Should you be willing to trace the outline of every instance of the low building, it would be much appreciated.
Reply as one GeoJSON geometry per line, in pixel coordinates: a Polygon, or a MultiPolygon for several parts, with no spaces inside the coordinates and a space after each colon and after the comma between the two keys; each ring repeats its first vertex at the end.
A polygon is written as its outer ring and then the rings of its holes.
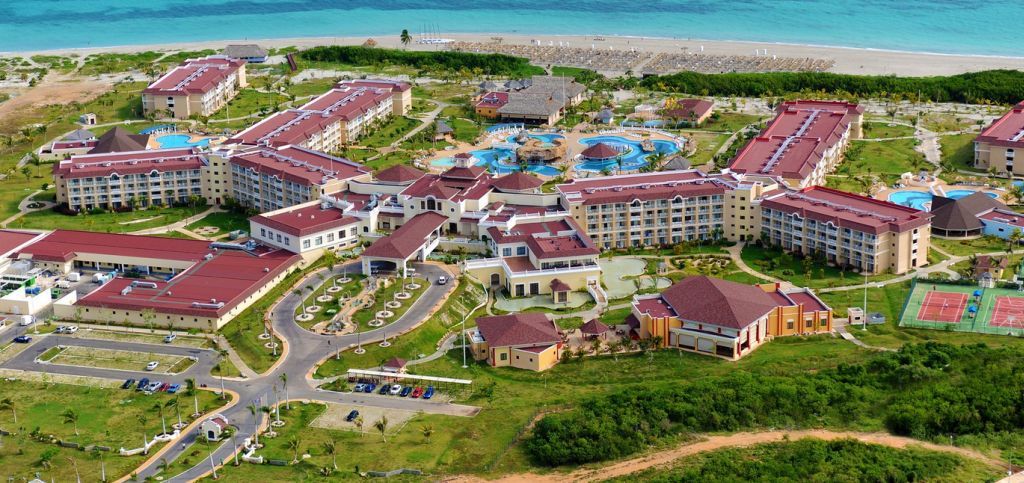
{"type": "Polygon", "coordinates": [[[1012,211],[1003,203],[981,191],[961,198],[952,198],[936,195],[932,198],[930,212],[932,216],[932,233],[937,236],[947,238],[955,238],[974,237],[982,235],[994,235],[1005,239],[1011,235],[1014,229],[1019,229],[1024,223],[1020,215],[1012,211]]]}
{"type": "Polygon", "coordinates": [[[1016,162],[1016,152],[1024,152],[1024,101],[1016,105],[1008,112],[988,126],[974,140],[974,166],[980,170],[987,171],[992,168],[1001,173],[1008,173],[1012,176],[1024,175],[1024,163],[1016,162]]]}
{"type": "Polygon", "coordinates": [[[864,108],[855,104],[836,101],[811,101],[801,100],[782,103],[778,108],[776,116],[761,133],[740,150],[729,165],[729,170],[736,173],[757,174],[774,177],[784,181],[790,188],[801,188],[825,184],[825,176],[839,165],[849,140],[859,138],[861,134],[861,125],[864,108]]]}
{"type": "Polygon", "coordinates": [[[200,423],[200,433],[205,437],[207,441],[213,442],[220,441],[225,432],[229,427],[229,423],[227,418],[221,414],[217,414],[200,423]]]}
{"type": "Polygon", "coordinates": [[[475,360],[485,360],[493,367],[511,367],[535,371],[543,371],[552,367],[558,362],[563,348],[564,342],[555,325],[544,313],[518,313],[509,315],[482,317],[476,319],[477,328],[469,329],[468,337],[475,360]]]}
{"type": "Polygon", "coordinates": [[[631,316],[639,323],[636,332],[639,337],[655,339],[662,347],[671,347],[736,360],[750,353],[772,337],[827,332],[831,331],[832,311],[808,289],[784,289],[777,285],[753,286],[702,276],[696,276],[683,279],[659,295],[639,295],[634,297],[631,316]]]}
{"type": "Polygon", "coordinates": [[[289,252],[252,243],[243,245],[148,236],[57,230],[20,248],[13,256],[16,260],[30,260],[36,267],[60,274],[73,272],[93,273],[98,287],[84,296],[72,291],[54,303],[54,315],[69,320],[80,320],[141,326],[172,327],[210,331],[219,329],[266,293],[286,276],[288,271],[300,262],[300,257],[289,252]]]}
{"type": "Polygon", "coordinates": [[[188,59],[149,85],[142,93],[143,110],[146,115],[187,119],[193,116],[211,116],[235,97],[241,88],[247,85],[246,78],[245,61],[220,55],[214,55],[202,58],[188,59]]]}
{"type": "Polygon", "coordinates": [[[684,122],[691,126],[698,126],[711,117],[713,110],[713,102],[707,100],[695,98],[687,98],[679,99],[671,98],[666,101],[664,106],[661,111],[661,116],[666,119],[678,124],[684,122]]]}
{"type": "Polygon", "coordinates": [[[79,129],[62,138],[51,143],[41,146],[37,152],[38,157],[42,161],[52,161],[66,159],[72,156],[77,155],[86,154],[95,147],[98,141],[97,137],[90,131],[83,129],[79,129]]]}
{"type": "Polygon", "coordinates": [[[441,228],[447,220],[445,216],[432,212],[424,212],[414,217],[402,225],[392,233],[376,240],[362,252],[360,259],[362,264],[362,271],[366,276],[381,271],[395,271],[404,277],[408,269],[408,262],[413,260],[426,261],[427,257],[440,243],[441,228]]]}
{"type": "Polygon", "coordinates": [[[383,372],[397,373],[405,373],[408,362],[404,359],[397,357],[393,357],[388,360],[380,367],[383,372]]]}
{"type": "Polygon", "coordinates": [[[820,256],[830,263],[845,267],[850,267],[872,274],[888,273],[900,274],[928,265],[932,214],[896,204],[822,187],[815,187],[798,190],[780,190],[767,194],[760,202],[761,239],[766,243],[809,256],[820,256]]]}
{"type": "Polygon", "coordinates": [[[319,253],[326,249],[343,249],[355,247],[360,241],[360,219],[348,213],[356,207],[341,200],[333,202],[325,200],[320,202],[312,202],[289,207],[255,216],[250,219],[250,234],[256,240],[267,245],[282,248],[295,253],[305,254],[311,252],[319,253]]]}
{"type": "Polygon", "coordinates": [[[533,76],[529,86],[520,90],[510,92],[506,103],[496,110],[502,122],[521,123],[538,125],[545,124],[551,126],[555,124],[564,116],[566,109],[579,104],[583,99],[583,94],[586,90],[585,86],[568,77],[544,76],[533,76]]]}
{"type": "Polygon", "coordinates": [[[480,96],[474,105],[474,110],[479,116],[490,119],[495,119],[499,117],[499,110],[509,102],[509,92],[495,92],[487,92],[480,96]]]}
{"type": "Polygon", "coordinates": [[[997,280],[1002,278],[1005,270],[1010,266],[1010,260],[1006,257],[995,257],[987,255],[978,255],[975,260],[972,275],[974,279],[979,280],[986,278],[997,280]]]}
{"type": "Polygon", "coordinates": [[[268,51],[256,44],[229,44],[221,52],[222,55],[230,58],[243,60],[248,63],[263,63],[267,61],[268,55],[268,51]]]}

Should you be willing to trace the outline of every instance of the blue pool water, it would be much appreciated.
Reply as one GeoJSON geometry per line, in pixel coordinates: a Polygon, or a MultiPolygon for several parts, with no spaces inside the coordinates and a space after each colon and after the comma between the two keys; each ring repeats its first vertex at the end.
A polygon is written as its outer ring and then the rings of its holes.
{"type": "MultiPolygon", "coordinates": [[[[472,155],[477,158],[476,166],[486,167],[489,172],[496,174],[506,174],[519,171],[521,167],[512,161],[513,156],[511,150],[497,149],[487,149],[471,151],[472,155]]],[[[527,171],[535,173],[540,175],[552,177],[561,174],[558,169],[548,165],[535,164],[527,166],[527,171]]],[[[450,157],[446,157],[429,162],[433,166],[444,168],[454,166],[454,160],[450,157]]]]}
{"type": "MultiPolygon", "coordinates": [[[[633,140],[618,136],[599,136],[581,139],[580,143],[588,147],[598,143],[603,143],[618,147],[625,147],[622,156],[621,169],[626,170],[635,170],[647,164],[647,158],[651,153],[646,153],[642,150],[640,141],[633,140]]],[[[607,169],[613,171],[620,168],[618,160],[613,158],[605,160],[587,160],[577,164],[574,169],[581,171],[594,172],[601,172],[607,169]]],[[[666,155],[675,153],[679,150],[672,141],[654,140],[655,151],[666,155]]]]}
{"type": "Polygon", "coordinates": [[[186,134],[170,134],[157,137],[156,140],[160,145],[161,148],[172,148],[193,147],[195,146],[204,147],[209,145],[210,138],[203,138],[195,142],[190,141],[191,136],[186,134]]]}
{"type": "MultiPolygon", "coordinates": [[[[920,191],[902,191],[889,194],[889,201],[898,204],[921,210],[925,210],[932,200],[933,196],[931,193],[920,191]]],[[[959,190],[951,190],[946,193],[947,198],[959,199],[974,194],[974,190],[961,189],[959,190]]],[[[993,198],[997,198],[997,194],[985,192],[987,195],[993,198]]]]}

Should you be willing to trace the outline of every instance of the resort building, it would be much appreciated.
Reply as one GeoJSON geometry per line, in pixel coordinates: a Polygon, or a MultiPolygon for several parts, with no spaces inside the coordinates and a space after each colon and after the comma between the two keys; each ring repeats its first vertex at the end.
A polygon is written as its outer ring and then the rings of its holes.
{"type": "Polygon", "coordinates": [[[662,117],[671,121],[675,124],[684,122],[691,126],[698,126],[711,117],[713,110],[713,102],[704,99],[692,98],[685,98],[679,99],[671,98],[666,100],[661,112],[662,117]]]}
{"type": "Polygon", "coordinates": [[[510,367],[535,371],[544,371],[554,366],[559,360],[564,344],[562,337],[554,323],[544,313],[518,313],[509,315],[482,317],[476,319],[477,327],[466,331],[475,360],[486,360],[488,364],[494,367],[510,367]]]}
{"type": "Polygon", "coordinates": [[[369,180],[369,170],[354,162],[309,149],[295,146],[285,146],[280,148],[265,147],[234,153],[221,153],[221,159],[227,156],[228,173],[227,182],[230,187],[230,196],[240,204],[257,209],[261,212],[270,212],[313,201],[319,201],[322,195],[344,190],[350,180],[364,178],[369,180]]]}
{"type": "Polygon", "coordinates": [[[736,360],[748,354],[773,337],[791,335],[831,332],[832,310],[807,289],[783,288],[776,284],[753,286],[702,276],[684,278],[660,294],[635,296],[632,305],[631,322],[638,337],[655,339],[662,347],[669,347],[736,360]]]}
{"type": "Polygon", "coordinates": [[[538,125],[545,124],[551,126],[555,124],[564,116],[566,109],[582,102],[586,87],[569,77],[543,76],[533,76],[529,86],[521,90],[509,92],[506,104],[498,108],[498,113],[502,122],[519,123],[538,125]]]}
{"type": "Polygon", "coordinates": [[[239,90],[247,85],[246,78],[245,61],[220,55],[212,55],[202,58],[188,59],[149,85],[142,93],[143,111],[147,115],[185,119],[195,116],[211,116],[235,97],[239,90]]]}
{"type": "Polygon", "coordinates": [[[1008,112],[983,130],[974,140],[974,167],[986,171],[993,168],[998,172],[1018,176],[1024,174],[1024,162],[1015,163],[1016,152],[1024,152],[1024,101],[1016,105],[1008,112]]]}
{"type": "Polygon", "coordinates": [[[781,247],[785,250],[822,258],[828,262],[876,274],[887,272],[899,274],[927,265],[932,214],[896,204],[822,187],[814,187],[800,190],[780,190],[766,194],[760,202],[761,238],[764,242],[781,247]]]}
{"type": "Polygon", "coordinates": [[[1006,239],[1016,230],[1024,230],[1024,215],[1017,213],[987,193],[979,191],[961,198],[952,198],[936,195],[932,198],[930,212],[932,216],[932,233],[936,236],[947,238],[959,238],[991,235],[1006,239]]]}
{"type": "Polygon", "coordinates": [[[72,156],[77,155],[86,154],[95,147],[98,141],[95,135],[90,131],[83,129],[79,129],[64,137],[49,144],[41,146],[37,152],[37,155],[41,161],[52,161],[66,159],[72,156]]]}
{"type": "Polygon", "coordinates": [[[86,154],[96,154],[130,152],[134,152],[159,148],[159,144],[148,134],[134,134],[119,126],[115,126],[99,137],[86,154]]]}
{"type": "Polygon", "coordinates": [[[308,203],[269,212],[250,218],[250,237],[263,244],[284,249],[294,253],[305,254],[312,252],[318,255],[325,249],[345,249],[354,247],[360,242],[359,229],[360,219],[350,215],[344,201],[338,199],[334,202],[328,201],[308,203]]]}
{"type": "Polygon", "coordinates": [[[205,199],[203,172],[209,164],[207,157],[197,148],[177,148],[79,155],[54,163],[53,172],[57,203],[77,211],[129,208],[186,203],[198,197],[205,199]]]}
{"type": "Polygon", "coordinates": [[[509,92],[491,92],[486,92],[477,99],[474,105],[474,110],[479,116],[490,119],[495,119],[499,117],[499,109],[505,106],[509,100],[509,92]]]}
{"type": "Polygon", "coordinates": [[[222,51],[222,55],[231,58],[243,60],[247,63],[263,63],[267,61],[268,55],[268,51],[256,44],[228,44],[222,51]]]}
{"type": "Polygon", "coordinates": [[[756,174],[771,176],[782,181],[792,188],[801,188],[825,184],[825,175],[834,170],[841,160],[849,140],[861,137],[861,125],[864,108],[855,104],[836,101],[799,101],[784,102],[777,108],[777,115],[760,134],[739,151],[728,167],[733,173],[756,174]]]}
{"type": "Polygon", "coordinates": [[[229,139],[226,143],[272,147],[295,146],[325,152],[337,152],[344,144],[352,142],[365,132],[371,125],[399,112],[404,113],[411,105],[411,87],[404,83],[388,81],[346,81],[297,109],[290,109],[273,114],[229,139]]]}
{"type": "Polygon", "coordinates": [[[212,331],[220,328],[277,284],[301,259],[292,253],[251,243],[243,245],[159,237],[58,230],[18,249],[13,258],[30,261],[38,268],[61,274],[72,272],[92,273],[99,287],[85,296],[73,291],[54,303],[55,316],[67,319],[212,331]]]}

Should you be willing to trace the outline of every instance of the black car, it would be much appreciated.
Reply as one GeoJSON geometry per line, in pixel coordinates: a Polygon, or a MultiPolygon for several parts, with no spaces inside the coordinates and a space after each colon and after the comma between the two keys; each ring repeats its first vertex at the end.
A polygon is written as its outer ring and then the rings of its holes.
{"type": "Polygon", "coordinates": [[[30,337],[24,335],[16,337],[13,340],[14,343],[28,343],[32,340],[31,337],[30,337]]]}
{"type": "Polygon", "coordinates": [[[133,385],[135,381],[134,379],[129,378],[122,384],[121,389],[127,389],[133,386],[133,385]]]}
{"type": "Polygon", "coordinates": [[[136,388],[137,391],[141,391],[144,390],[149,383],[150,382],[148,378],[143,378],[138,381],[136,388]]]}
{"type": "Polygon", "coordinates": [[[351,422],[359,416],[359,412],[357,410],[353,410],[349,412],[345,419],[346,422],[351,422]]]}
{"type": "Polygon", "coordinates": [[[390,389],[390,385],[386,384],[382,384],[379,390],[378,389],[378,394],[383,395],[387,395],[390,389]]]}
{"type": "Polygon", "coordinates": [[[413,386],[404,386],[399,395],[401,397],[407,397],[412,391],[414,389],[413,386]]]}

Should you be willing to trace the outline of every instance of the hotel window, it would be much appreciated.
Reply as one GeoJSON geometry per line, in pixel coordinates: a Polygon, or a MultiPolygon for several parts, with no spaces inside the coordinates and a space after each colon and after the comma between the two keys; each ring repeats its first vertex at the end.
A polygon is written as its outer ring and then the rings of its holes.
{"type": "Polygon", "coordinates": [[[806,328],[813,328],[814,324],[814,323],[813,319],[807,319],[806,322],[806,328]]]}
{"type": "Polygon", "coordinates": [[[516,255],[519,256],[523,256],[527,255],[527,248],[523,246],[519,247],[517,247],[516,251],[516,255]]]}
{"type": "Polygon", "coordinates": [[[310,240],[303,240],[303,248],[306,249],[310,248],[311,247],[311,243],[310,240]]]}
{"type": "Polygon", "coordinates": [[[501,353],[500,356],[500,360],[504,361],[508,360],[508,354],[506,353],[501,353]]]}
{"type": "Polygon", "coordinates": [[[787,330],[792,330],[794,327],[794,322],[791,318],[789,321],[788,319],[786,324],[787,330]]]}
{"type": "Polygon", "coordinates": [[[318,236],[315,240],[315,244],[318,246],[323,244],[323,238],[322,236],[318,236]]]}
{"type": "Polygon", "coordinates": [[[512,250],[510,247],[506,247],[505,249],[504,247],[502,252],[504,257],[511,257],[512,255],[512,250]]]}

